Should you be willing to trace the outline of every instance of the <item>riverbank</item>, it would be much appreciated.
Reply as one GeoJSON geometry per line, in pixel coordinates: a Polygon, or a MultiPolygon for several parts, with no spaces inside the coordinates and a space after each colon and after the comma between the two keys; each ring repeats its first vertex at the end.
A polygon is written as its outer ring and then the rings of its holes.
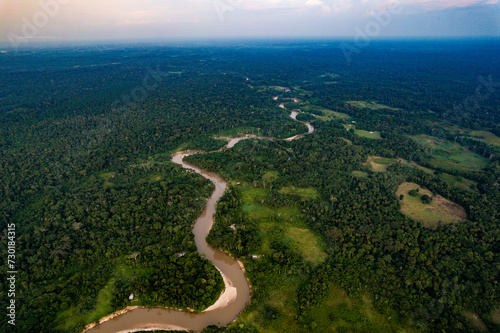
{"type": "Polygon", "coordinates": [[[114,318],[124,314],[130,311],[140,308],[139,306],[130,306],[122,310],[117,311],[107,316],[100,319],[98,323],[92,323],[87,325],[81,333],[85,333],[97,326],[114,318]]]}
{"type": "Polygon", "coordinates": [[[223,279],[225,287],[223,291],[216,302],[202,312],[208,312],[217,310],[228,306],[236,300],[237,296],[237,289],[233,285],[233,284],[222,271],[218,269],[223,279]]]}

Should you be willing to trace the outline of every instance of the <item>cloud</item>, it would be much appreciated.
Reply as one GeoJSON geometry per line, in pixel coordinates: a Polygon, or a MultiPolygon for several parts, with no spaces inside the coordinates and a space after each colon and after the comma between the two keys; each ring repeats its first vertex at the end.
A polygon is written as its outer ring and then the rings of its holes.
{"type": "Polygon", "coordinates": [[[234,1],[240,4],[235,6],[244,10],[261,11],[275,9],[287,9],[291,10],[303,7],[305,1],[301,0],[240,0],[238,1],[234,1]]]}
{"type": "MultiPolygon", "coordinates": [[[[61,4],[57,15],[51,16],[48,24],[41,28],[36,37],[45,36],[59,36],[63,38],[114,38],[136,36],[159,38],[164,35],[173,36],[230,36],[309,35],[321,35],[342,36],[350,33],[353,27],[365,24],[371,14],[387,9],[390,3],[399,1],[403,10],[400,23],[391,24],[390,30],[395,34],[407,35],[409,31],[419,31],[432,28],[429,19],[434,20],[434,14],[439,15],[441,21],[449,22],[447,29],[453,30],[458,23],[456,11],[463,11],[459,19],[467,21],[467,16],[475,18],[475,31],[487,31],[498,26],[498,5],[500,0],[181,0],[69,0],[65,5],[61,4]],[[214,5],[217,1],[223,4],[230,10],[224,11],[222,20],[214,5]],[[403,18],[414,18],[410,26],[403,18]],[[483,16],[484,20],[476,19],[483,16]]],[[[26,1],[0,0],[0,12],[2,16],[0,27],[0,41],[11,32],[21,34],[25,20],[33,20],[34,15],[42,10],[40,4],[60,0],[40,0],[26,1]]]]}
{"type": "Polygon", "coordinates": [[[308,0],[305,4],[305,6],[324,6],[324,3],[322,1],[318,0],[308,0]]]}
{"type": "Polygon", "coordinates": [[[420,0],[412,0],[407,3],[407,5],[416,7],[421,9],[425,11],[429,11],[442,10],[452,8],[460,8],[471,7],[479,5],[491,5],[498,4],[500,0],[489,0],[485,1],[477,0],[442,0],[438,1],[420,0]]]}

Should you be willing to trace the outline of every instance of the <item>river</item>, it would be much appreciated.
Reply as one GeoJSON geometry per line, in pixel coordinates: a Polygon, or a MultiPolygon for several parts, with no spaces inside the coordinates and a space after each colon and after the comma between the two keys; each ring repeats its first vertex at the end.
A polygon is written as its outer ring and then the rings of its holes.
{"type": "MultiPolygon", "coordinates": [[[[83,332],[90,333],[120,333],[159,330],[171,330],[200,331],[204,328],[211,325],[225,326],[236,319],[250,301],[250,288],[244,273],[244,266],[233,258],[226,254],[213,248],[207,243],[206,238],[213,224],[213,217],[216,211],[216,206],[227,187],[227,183],[220,176],[184,162],[184,157],[196,152],[182,152],[173,155],[172,161],[186,169],[192,170],[214,183],[215,189],[209,199],[205,208],[194,224],[193,231],[198,252],[206,257],[220,272],[224,280],[225,288],[216,303],[200,313],[188,312],[174,309],[130,307],[100,320],[100,324],[94,327],[90,326],[83,332]]],[[[273,139],[271,138],[250,135],[244,137],[232,138],[223,149],[229,149],[242,140],[253,138],[264,139],[273,139]]],[[[290,117],[295,120],[298,112],[286,109],[282,103],[280,107],[291,112],[290,117]]],[[[300,134],[283,140],[288,142],[302,137],[306,134],[300,134]]],[[[303,122],[308,128],[308,134],[314,132],[314,128],[309,122],[303,122]]]]}

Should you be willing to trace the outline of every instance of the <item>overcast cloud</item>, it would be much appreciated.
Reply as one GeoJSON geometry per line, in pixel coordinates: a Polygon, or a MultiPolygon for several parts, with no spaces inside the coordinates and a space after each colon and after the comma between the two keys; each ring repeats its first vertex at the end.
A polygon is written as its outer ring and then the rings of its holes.
{"type": "MultiPolygon", "coordinates": [[[[14,36],[43,40],[97,40],[120,39],[165,39],[195,37],[274,37],[285,36],[308,37],[353,37],[357,28],[363,28],[376,15],[387,10],[396,0],[184,0],[105,0],[57,0],[25,1],[0,0],[0,41],[6,41],[14,36]]],[[[499,0],[443,0],[439,1],[417,0],[400,0],[398,15],[391,15],[389,24],[385,25],[376,37],[395,37],[418,36],[434,37],[445,36],[500,36],[500,9],[499,0]]]]}

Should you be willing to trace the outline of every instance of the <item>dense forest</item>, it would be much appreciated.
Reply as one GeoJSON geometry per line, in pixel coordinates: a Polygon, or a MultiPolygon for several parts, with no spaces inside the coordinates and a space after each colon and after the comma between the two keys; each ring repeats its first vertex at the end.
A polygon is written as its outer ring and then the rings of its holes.
{"type": "MultiPolygon", "coordinates": [[[[294,141],[247,139],[228,150],[186,157],[186,161],[223,176],[231,185],[220,201],[208,242],[243,260],[253,291],[251,303],[237,321],[226,328],[208,327],[205,332],[273,332],[285,326],[289,331],[348,332],[435,331],[456,332],[499,330],[500,210],[499,93],[483,83],[500,79],[500,68],[493,60],[500,49],[496,40],[470,41],[380,41],[369,46],[347,65],[336,42],[251,41],[234,44],[160,46],[156,45],[43,48],[0,54],[0,202],[3,258],[7,258],[10,225],[16,225],[16,328],[2,320],[2,331],[31,332],[80,332],[84,326],[128,305],[164,306],[201,311],[215,301],[224,285],[218,271],[196,252],[191,227],[214,187],[209,181],[170,162],[171,154],[183,150],[216,151],[227,142],[219,138],[249,134],[280,139],[307,132],[304,125],[289,118],[289,111],[277,106],[300,110],[297,120],[312,122],[315,132],[294,141]],[[400,212],[404,199],[396,196],[399,185],[413,182],[463,207],[468,221],[429,228],[400,212]],[[479,87],[490,94],[472,106],[465,102],[479,87]],[[367,301],[375,315],[366,315],[367,301]]],[[[9,304],[9,282],[3,278],[0,293],[1,304],[9,304]]],[[[9,271],[5,260],[1,270],[9,271]]]]}

